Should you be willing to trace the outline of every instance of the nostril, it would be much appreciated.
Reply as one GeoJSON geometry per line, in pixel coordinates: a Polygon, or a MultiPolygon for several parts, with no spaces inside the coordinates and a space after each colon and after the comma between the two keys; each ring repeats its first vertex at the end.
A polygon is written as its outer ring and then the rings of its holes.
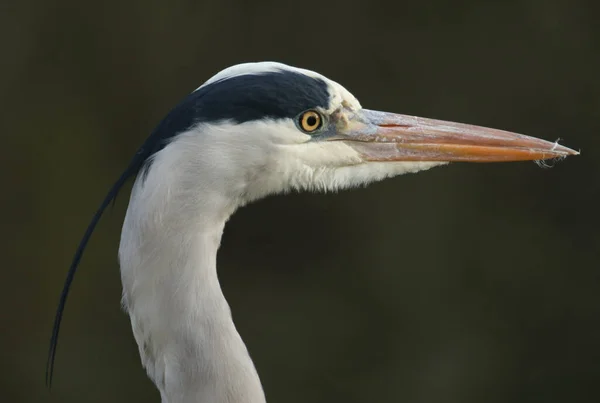
{"type": "Polygon", "coordinates": [[[412,126],[407,124],[401,124],[387,123],[385,124],[381,124],[377,125],[380,127],[387,128],[393,128],[397,127],[404,128],[408,128],[412,126]]]}

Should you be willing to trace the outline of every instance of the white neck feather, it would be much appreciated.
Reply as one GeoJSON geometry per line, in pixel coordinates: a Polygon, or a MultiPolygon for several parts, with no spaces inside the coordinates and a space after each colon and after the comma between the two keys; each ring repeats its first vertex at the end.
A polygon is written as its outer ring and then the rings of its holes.
{"type": "Polygon", "coordinates": [[[179,153],[163,153],[154,163],[146,178],[139,177],[134,187],[123,228],[119,253],[124,293],[123,303],[130,316],[133,330],[145,369],[160,391],[163,403],[265,403],[265,398],[256,370],[245,346],[234,325],[229,307],[222,293],[217,276],[216,258],[225,222],[240,203],[211,184],[210,175],[196,176],[196,167],[186,164],[179,153]]]}

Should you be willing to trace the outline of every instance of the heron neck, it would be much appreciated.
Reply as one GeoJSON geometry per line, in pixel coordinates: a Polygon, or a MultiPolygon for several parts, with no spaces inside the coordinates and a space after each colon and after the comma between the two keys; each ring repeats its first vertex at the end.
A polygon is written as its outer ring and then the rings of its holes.
{"type": "Polygon", "coordinates": [[[163,403],[264,403],[265,399],[258,375],[248,352],[233,322],[229,306],[221,290],[217,275],[216,258],[225,222],[236,207],[228,201],[207,195],[202,203],[190,203],[185,197],[170,199],[169,203],[148,204],[149,197],[140,189],[134,190],[123,229],[120,251],[121,270],[124,292],[124,305],[129,313],[142,360],[149,375],[160,391],[163,403]]]}

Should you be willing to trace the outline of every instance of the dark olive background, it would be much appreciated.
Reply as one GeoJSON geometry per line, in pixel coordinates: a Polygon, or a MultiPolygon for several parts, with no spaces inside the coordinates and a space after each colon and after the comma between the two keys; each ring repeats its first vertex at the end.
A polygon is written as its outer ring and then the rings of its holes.
{"type": "Polygon", "coordinates": [[[24,1],[0,4],[1,197],[1,390],[4,402],[159,402],[159,395],[141,367],[127,317],[120,309],[120,280],[116,254],[129,185],[100,224],[83,259],[64,318],[52,392],[44,388],[44,367],[55,306],[72,254],[100,200],[153,127],[176,102],[222,68],[245,61],[276,60],[318,71],[348,87],[365,107],[508,129],[562,143],[583,152],[546,170],[530,162],[481,165],[458,164],[389,180],[360,189],[325,195],[301,194],[271,197],[240,210],[228,223],[219,256],[220,276],[237,325],[255,361],[269,402],[599,402],[600,396],[600,273],[599,269],[600,223],[600,25],[593,1],[571,0],[383,2],[183,1],[24,1]]]}

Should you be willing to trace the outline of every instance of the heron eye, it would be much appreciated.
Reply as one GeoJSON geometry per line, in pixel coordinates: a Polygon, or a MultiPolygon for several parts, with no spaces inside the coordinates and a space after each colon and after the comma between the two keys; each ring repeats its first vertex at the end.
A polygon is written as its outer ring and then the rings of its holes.
{"type": "Polygon", "coordinates": [[[311,110],[303,113],[300,117],[299,124],[302,130],[308,133],[313,132],[321,127],[322,123],[322,118],[320,114],[316,112],[311,110]]]}

